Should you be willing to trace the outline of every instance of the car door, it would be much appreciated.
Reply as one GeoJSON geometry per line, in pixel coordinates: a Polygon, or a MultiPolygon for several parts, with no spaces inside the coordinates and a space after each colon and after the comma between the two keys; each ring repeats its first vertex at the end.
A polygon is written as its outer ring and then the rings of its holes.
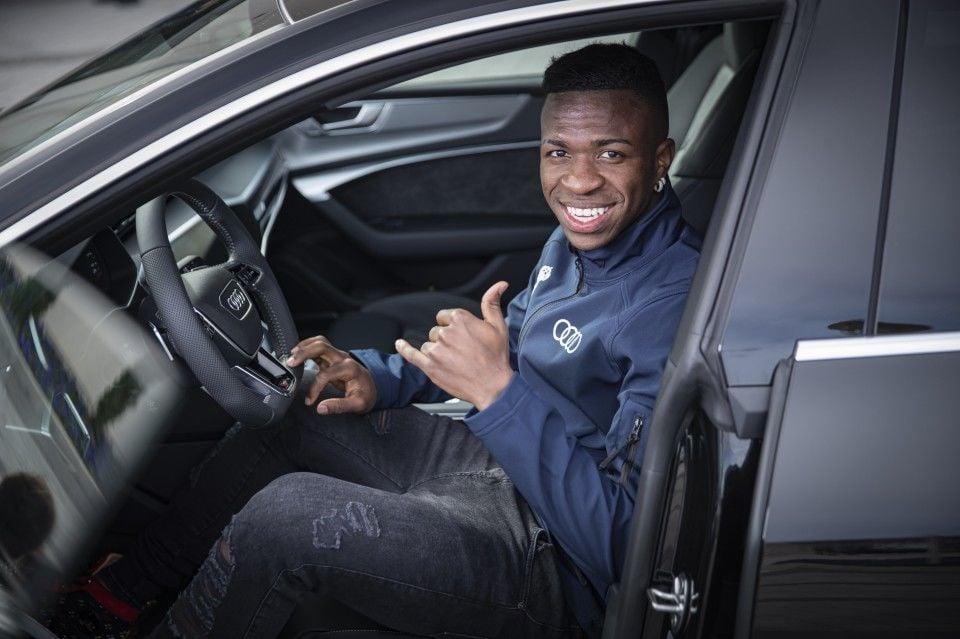
{"type": "Polygon", "coordinates": [[[733,634],[739,606],[746,600],[741,589],[754,578],[742,568],[750,516],[769,410],[777,391],[771,388],[779,361],[790,358],[798,339],[861,337],[877,333],[875,285],[878,281],[878,233],[884,227],[889,178],[888,149],[897,128],[890,112],[898,102],[898,30],[903,22],[899,3],[848,2],[798,5],[795,15],[785,12],[770,43],[766,71],[748,118],[706,241],[699,274],[671,361],[677,368],[665,380],[654,418],[678,423],[674,436],[651,443],[644,461],[653,485],[662,475],[663,491],[643,496],[632,533],[638,548],[656,538],[648,565],[638,551],[636,563],[642,582],[623,579],[624,598],[646,600],[646,612],[620,612],[619,627],[642,620],[649,635],[700,636],[733,634]]]}
{"type": "Polygon", "coordinates": [[[954,457],[960,446],[956,417],[960,408],[960,332],[938,334],[801,341],[774,386],[773,403],[761,463],[760,480],[754,506],[738,629],[739,636],[794,636],[798,632],[821,636],[848,636],[852,633],[922,634],[926,636],[955,636],[960,630],[960,517],[960,473],[954,457]]]}
{"type": "Polygon", "coordinates": [[[949,177],[960,163],[960,129],[954,119],[960,104],[960,73],[947,61],[960,55],[960,17],[951,3],[933,0],[898,3],[893,94],[870,299],[865,321],[848,323],[851,333],[861,329],[863,336],[824,340],[800,340],[791,356],[780,365],[773,387],[748,537],[737,623],[737,635],[776,636],[790,635],[849,636],[853,633],[894,635],[956,636],[960,630],[960,467],[955,462],[960,440],[957,421],[960,381],[960,257],[952,248],[960,232],[956,203],[960,190],[949,177]]]}

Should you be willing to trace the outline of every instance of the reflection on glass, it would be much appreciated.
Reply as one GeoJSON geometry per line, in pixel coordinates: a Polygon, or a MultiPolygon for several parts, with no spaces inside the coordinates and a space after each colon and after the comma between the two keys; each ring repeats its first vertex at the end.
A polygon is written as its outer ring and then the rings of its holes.
{"type": "Polygon", "coordinates": [[[72,569],[102,526],[104,517],[152,440],[157,437],[177,401],[177,390],[164,355],[124,310],[60,264],[24,247],[9,247],[0,253],[0,490],[0,544],[7,577],[4,583],[18,592],[37,594],[54,575],[72,569]],[[17,518],[18,528],[6,525],[9,517],[17,518]],[[23,570],[29,564],[39,570],[23,570]]]}
{"type": "Polygon", "coordinates": [[[280,24],[281,20],[276,4],[243,0],[201,0],[160,22],[106,54],[88,63],[22,103],[14,106],[0,116],[0,163],[17,156],[72,125],[145,87],[191,64],[214,54],[257,33],[280,24]]]}
{"type": "MultiPolygon", "coordinates": [[[[927,331],[931,330],[932,326],[920,324],[898,323],[879,321],[876,328],[876,334],[881,335],[910,333],[927,331]]],[[[853,319],[833,323],[828,325],[828,329],[839,332],[847,336],[855,337],[866,334],[864,330],[864,325],[865,321],[862,319],[853,319]]]]}
{"type": "Polygon", "coordinates": [[[30,555],[40,550],[52,531],[55,519],[55,510],[52,496],[43,479],[28,473],[14,473],[0,480],[0,552],[3,560],[14,566],[30,555]]]}

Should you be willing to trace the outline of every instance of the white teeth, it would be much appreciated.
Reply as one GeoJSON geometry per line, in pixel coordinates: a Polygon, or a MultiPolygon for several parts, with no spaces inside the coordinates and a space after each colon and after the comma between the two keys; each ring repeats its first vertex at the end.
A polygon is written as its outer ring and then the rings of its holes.
{"type": "Polygon", "coordinates": [[[567,206],[568,212],[574,217],[582,219],[591,219],[596,218],[603,214],[607,209],[607,207],[587,208],[578,208],[567,206]]]}

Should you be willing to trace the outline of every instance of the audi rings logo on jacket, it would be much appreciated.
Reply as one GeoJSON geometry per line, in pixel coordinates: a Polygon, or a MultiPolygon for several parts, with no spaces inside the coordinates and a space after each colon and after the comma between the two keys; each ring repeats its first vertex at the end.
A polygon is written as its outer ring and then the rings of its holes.
{"type": "Polygon", "coordinates": [[[568,354],[572,354],[577,349],[581,342],[583,336],[580,330],[565,319],[560,319],[554,324],[553,331],[553,337],[563,348],[568,354]]]}

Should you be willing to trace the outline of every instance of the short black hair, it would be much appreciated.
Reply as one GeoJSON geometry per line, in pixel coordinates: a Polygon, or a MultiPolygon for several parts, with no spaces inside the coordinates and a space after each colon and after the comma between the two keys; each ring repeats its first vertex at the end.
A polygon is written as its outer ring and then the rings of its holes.
{"type": "Polygon", "coordinates": [[[25,473],[16,473],[8,476],[0,482],[0,544],[10,559],[16,559],[39,548],[51,533],[55,520],[55,514],[52,496],[43,480],[36,476],[25,473]]]}
{"type": "Polygon", "coordinates": [[[544,74],[542,86],[546,94],[576,91],[611,90],[631,90],[651,107],[658,121],[658,138],[667,138],[669,129],[669,116],[665,86],[654,61],[634,48],[625,44],[605,44],[595,43],[553,59],[544,74]]]}

